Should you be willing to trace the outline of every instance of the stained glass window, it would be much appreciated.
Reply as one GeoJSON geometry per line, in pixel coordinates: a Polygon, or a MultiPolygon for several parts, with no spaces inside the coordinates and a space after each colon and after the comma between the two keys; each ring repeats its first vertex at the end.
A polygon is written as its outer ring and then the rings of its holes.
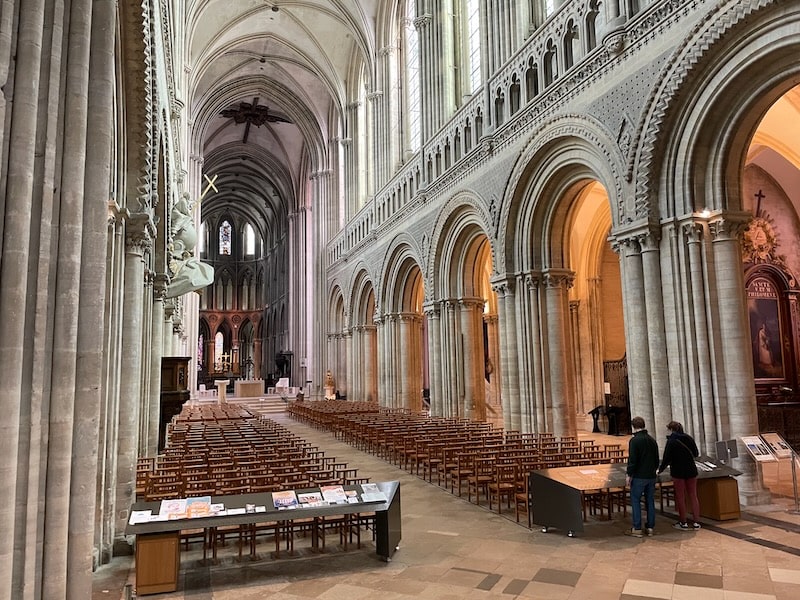
{"type": "Polygon", "coordinates": [[[231,235],[232,231],[231,224],[226,220],[221,223],[219,234],[219,251],[220,255],[231,255],[231,235]]]}

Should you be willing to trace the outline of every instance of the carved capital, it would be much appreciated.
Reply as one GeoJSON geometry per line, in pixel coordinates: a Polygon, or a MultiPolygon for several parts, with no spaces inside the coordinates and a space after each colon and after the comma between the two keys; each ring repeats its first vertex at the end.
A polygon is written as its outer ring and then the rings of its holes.
{"type": "Polygon", "coordinates": [[[740,240],[749,223],[751,216],[745,213],[720,213],[711,216],[709,219],[709,230],[711,234],[713,242],[730,241],[736,241],[740,240]]]}
{"type": "Polygon", "coordinates": [[[514,279],[503,276],[501,277],[497,277],[490,280],[491,289],[499,296],[513,295],[516,286],[516,282],[514,279]]]}
{"type": "Polygon", "coordinates": [[[563,288],[567,289],[571,288],[574,282],[575,276],[574,271],[563,269],[549,269],[543,273],[544,284],[548,288],[563,288]]]}
{"type": "Polygon", "coordinates": [[[705,225],[700,222],[693,221],[682,224],[681,228],[684,236],[686,239],[688,244],[694,244],[701,243],[705,235],[705,225]]]}

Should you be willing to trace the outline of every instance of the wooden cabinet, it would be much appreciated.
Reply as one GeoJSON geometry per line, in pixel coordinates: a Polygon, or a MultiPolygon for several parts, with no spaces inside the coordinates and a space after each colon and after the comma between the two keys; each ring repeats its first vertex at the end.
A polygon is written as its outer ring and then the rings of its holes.
{"type": "Polygon", "coordinates": [[[180,562],[179,531],[156,533],[138,535],[136,539],[136,592],[137,596],[175,591],[177,590],[179,568],[180,562]]]}
{"type": "Polygon", "coordinates": [[[706,479],[698,479],[697,488],[700,505],[701,516],[717,520],[725,520],[738,519],[740,515],[740,509],[737,480],[732,477],[721,477],[706,479]]]}

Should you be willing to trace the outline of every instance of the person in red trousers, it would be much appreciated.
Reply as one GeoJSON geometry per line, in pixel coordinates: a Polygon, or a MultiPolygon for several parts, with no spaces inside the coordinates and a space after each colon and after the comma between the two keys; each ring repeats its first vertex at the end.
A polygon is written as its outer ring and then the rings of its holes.
{"type": "Polygon", "coordinates": [[[693,438],[684,432],[682,424],[676,421],[672,421],[666,425],[669,432],[662,460],[658,470],[659,475],[669,466],[672,479],[674,484],[675,496],[679,517],[679,521],[673,525],[674,528],[685,531],[697,530],[701,528],[699,521],[700,513],[699,500],[697,494],[697,477],[698,473],[695,458],[699,456],[698,448],[693,438]],[[688,497],[692,518],[691,525],[687,520],[687,510],[686,501],[688,497]]]}

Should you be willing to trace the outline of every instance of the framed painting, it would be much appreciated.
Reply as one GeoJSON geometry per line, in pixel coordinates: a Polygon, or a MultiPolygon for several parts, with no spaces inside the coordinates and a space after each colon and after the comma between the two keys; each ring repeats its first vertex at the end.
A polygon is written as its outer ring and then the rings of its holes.
{"type": "Polygon", "coordinates": [[[783,380],[785,376],[783,349],[782,341],[783,337],[778,290],[773,282],[767,277],[759,276],[751,280],[747,288],[747,297],[754,370],[754,377],[758,380],[783,380]]]}

